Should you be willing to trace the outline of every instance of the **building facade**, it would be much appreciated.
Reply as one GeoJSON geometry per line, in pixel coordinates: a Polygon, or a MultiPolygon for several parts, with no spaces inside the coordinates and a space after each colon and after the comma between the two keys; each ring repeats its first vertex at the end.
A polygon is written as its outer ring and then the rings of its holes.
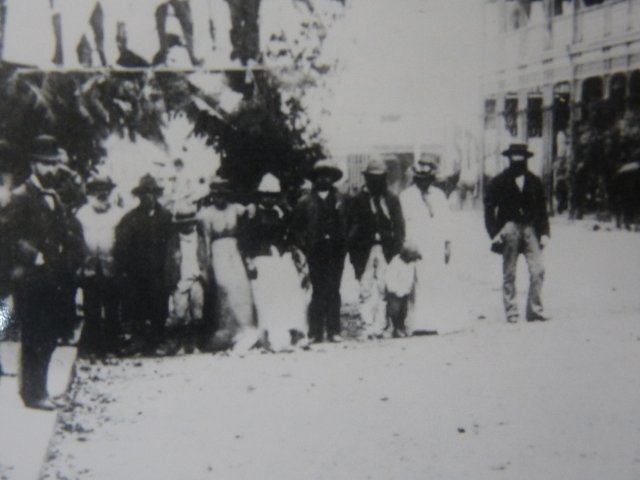
{"type": "MultiPolygon", "coordinates": [[[[587,161],[588,149],[582,148],[601,133],[600,140],[612,138],[611,132],[631,115],[640,111],[640,0],[486,0],[484,6],[484,32],[485,42],[482,77],[483,114],[482,163],[483,179],[491,178],[504,168],[506,160],[499,155],[509,142],[526,141],[535,154],[529,167],[543,177],[549,196],[553,198],[555,162],[569,151],[571,176],[587,161]]],[[[625,148],[601,150],[599,161],[611,166],[603,169],[603,182],[617,164],[624,161],[625,148]]],[[[606,193],[606,187],[594,187],[606,193]]],[[[635,145],[625,145],[627,151],[635,145]]]]}

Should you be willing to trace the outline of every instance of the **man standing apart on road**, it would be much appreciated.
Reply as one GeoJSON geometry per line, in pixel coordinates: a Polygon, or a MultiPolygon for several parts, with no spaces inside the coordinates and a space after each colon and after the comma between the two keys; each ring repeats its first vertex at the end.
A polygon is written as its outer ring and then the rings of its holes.
{"type": "Polygon", "coordinates": [[[404,241],[404,221],[398,197],[387,189],[387,168],[383,158],[374,158],[369,161],[364,173],[366,186],[351,200],[348,211],[348,248],[350,260],[354,267],[356,277],[360,282],[360,312],[365,323],[368,335],[374,337],[381,336],[386,326],[385,283],[386,267],[393,257],[399,253],[404,241]]]}
{"type": "Polygon", "coordinates": [[[340,310],[341,306],[340,286],[346,253],[346,207],[344,198],[333,185],[342,177],[342,173],[333,160],[325,159],[315,163],[311,175],[313,189],[298,200],[294,216],[293,227],[300,246],[307,258],[313,292],[309,310],[309,336],[313,342],[322,342],[325,328],[329,342],[341,342],[340,310]]]}
{"type": "Polygon", "coordinates": [[[456,317],[458,309],[450,300],[452,295],[450,286],[451,228],[451,214],[447,197],[443,191],[434,185],[438,169],[439,159],[437,155],[428,153],[424,155],[413,168],[413,183],[399,195],[405,222],[407,243],[416,247],[421,258],[416,264],[416,280],[412,297],[409,303],[409,313],[407,317],[407,332],[413,335],[423,335],[436,334],[440,330],[450,330],[454,322],[458,323],[460,319],[456,317]]]}
{"type": "Polygon", "coordinates": [[[55,349],[60,328],[64,328],[68,321],[66,317],[69,313],[65,291],[75,283],[75,273],[81,262],[83,240],[79,224],[64,208],[54,188],[58,169],[65,154],[52,136],[42,136],[35,139],[31,164],[32,175],[14,191],[10,206],[10,220],[14,266],[12,273],[16,315],[21,327],[22,348],[20,362],[20,393],[26,407],[47,410],[52,410],[55,406],[47,395],[47,376],[50,359],[55,349]]]}
{"type": "Polygon", "coordinates": [[[131,354],[142,350],[142,354],[154,354],[164,339],[165,325],[168,314],[168,304],[169,294],[165,279],[165,270],[169,238],[172,231],[172,214],[159,204],[159,198],[163,190],[151,175],[147,174],[140,179],[139,184],[131,192],[139,198],[139,205],[124,216],[116,229],[114,252],[114,258],[117,275],[123,289],[123,321],[130,324],[132,336],[131,354]]]}
{"type": "Polygon", "coordinates": [[[515,282],[517,260],[520,253],[524,254],[530,272],[530,286],[527,303],[526,316],[527,321],[544,321],[549,319],[544,313],[541,296],[544,274],[542,250],[549,240],[549,223],[544,191],[541,179],[527,170],[527,159],[533,155],[525,144],[512,144],[502,154],[509,159],[509,166],[491,181],[487,188],[484,199],[486,228],[492,240],[492,251],[503,254],[503,299],[508,323],[516,323],[519,318],[515,282]]]}

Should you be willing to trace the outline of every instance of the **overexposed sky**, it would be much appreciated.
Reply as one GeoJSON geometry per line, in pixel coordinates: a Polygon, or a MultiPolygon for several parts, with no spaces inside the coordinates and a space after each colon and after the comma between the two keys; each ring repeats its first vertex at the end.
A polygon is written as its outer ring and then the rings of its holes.
{"type": "MultiPolygon", "coordinates": [[[[445,143],[454,125],[476,128],[479,123],[479,72],[482,37],[482,0],[347,0],[343,17],[332,26],[325,45],[324,58],[330,62],[337,61],[338,68],[329,81],[332,94],[320,90],[309,96],[312,119],[322,127],[330,149],[334,153],[382,144],[445,143]]],[[[5,52],[5,59],[45,66],[50,64],[53,52],[49,0],[9,0],[5,52]]],[[[149,59],[158,48],[153,12],[159,0],[110,0],[105,3],[107,54],[110,61],[116,61],[115,26],[117,20],[126,21],[132,49],[149,59]]],[[[205,59],[205,65],[223,67],[228,64],[230,23],[228,6],[224,0],[191,0],[196,31],[196,53],[205,59]],[[217,51],[211,49],[207,28],[209,16],[216,20],[217,51]]],[[[278,29],[297,30],[306,10],[291,0],[262,0],[260,16],[263,50],[271,32],[277,33],[278,29]]],[[[89,27],[86,20],[96,0],[57,0],[56,4],[64,16],[65,63],[77,63],[74,52],[77,40],[89,27]]],[[[317,7],[334,10],[339,4],[332,0],[316,0],[317,7]]]]}
{"type": "Polygon", "coordinates": [[[423,143],[441,143],[453,125],[473,126],[478,123],[479,87],[479,73],[482,35],[481,10],[482,0],[348,0],[344,18],[339,21],[331,32],[326,46],[327,56],[335,56],[340,61],[340,69],[331,83],[334,94],[322,105],[331,114],[321,121],[331,149],[339,151],[361,145],[365,146],[373,141],[401,143],[412,141],[423,143]]]}

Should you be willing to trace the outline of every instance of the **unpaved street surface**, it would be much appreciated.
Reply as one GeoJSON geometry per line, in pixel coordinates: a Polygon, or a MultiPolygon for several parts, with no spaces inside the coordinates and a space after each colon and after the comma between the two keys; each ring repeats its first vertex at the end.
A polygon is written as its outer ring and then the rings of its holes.
{"type": "MultiPolygon", "coordinates": [[[[245,356],[200,354],[159,359],[141,358],[114,361],[110,364],[77,362],[78,376],[72,390],[73,408],[62,414],[43,477],[49,479],[299,479],[640,479],[640,243],[640,234],[590,230],[588,224],[554,224],[552,243],[547,251],[546,302],[553,321],[507,325],[502,316],[500,294],[500,259],[489,253],[477,215],[462,214],[466,228],[453,245],[461,291],[451,292],[451,302],[464,302],[470,314],[463,327],[453,332],[435,337],[325,344],[290,354],[264,354],[254,350],[245,356]]],[[[520,270],[519,284],[526,284],[526,271],[520,270]]]]}

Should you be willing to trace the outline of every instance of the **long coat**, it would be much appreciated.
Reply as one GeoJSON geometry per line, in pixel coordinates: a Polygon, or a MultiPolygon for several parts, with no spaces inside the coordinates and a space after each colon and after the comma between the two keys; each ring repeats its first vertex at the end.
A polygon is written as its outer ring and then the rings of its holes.
{"type": "Polygon", "coordinates": [[[12,246],[11,254],[13,267],[13,279],[17,286],[33,282],[59,287],[71,287],[76,283],[75,274],[82,261],[83,251],[83,242],[82,229],[78,221],[66,212],[58,198],[52,194],[53,210],[47,203],[46,197],[30,179],[14,190],[11,203],[8,208],[6,225],[12,246]],[[40,262],[38,256],[39,252],[44,263],[40,262]]]}
{"type": "Polygon", "coordinates": [[[153,216],[149,216],[142,208],[137,207],[126,214],[122,219],[116,229],[116,239],[114,249],[114,259],[117,273],[131,282],[150,282],[154,284],[160,283],[164,285],[166,260],[169,238],[172,232],[172,217],[169,211],[158,205],[153,216]]]}
{"type": "Polygon", "coordinates": [[[372,246],[376,243],[381,244],[386,259],[389,263],[393,256],[399,253],[404,241],[405,229],[401,206],[398,197],[390,192],[383,194],[381,202],[384,220],[379,222],[374,210],[375,206],[370,192],[365,188],[354,197],[349,204],[348,213],[348,252],[356,274],[358,278],[362,275],[372,246]],[[375,239],[377,234],[381,235],[379,239],[375,239]]]}
{"type": "Polygon", "coordinates": [[[511,172],[507,169],[495,177],[489,184],[485,194],[484,202],[485,210],[484,215],[487,232],[491,238],[495,237],[508,221],[532,225],[538,238],[544,235],[549,235],[549,222],[543,185],[539,177],[528,171],[526,172],[522,193],[519,189],[511,172]]]}
{"type": "MultiPolygon", "coordinates": [[[[324,238],[327,226],[323,224],[320,217],[321,209],[320,201],[324,201],[319,196],[318,192],[314,189],[304,195],[299,199],[294,212],[292,231],[296,239],[297,246],[308,256],[313,250],[316,244],[324,238]]],[[[337,222],[330,229],[331,240],[336,248],[336,252],[342,255],[346,254],[347,222],[347,204],[343,195],[334,188],[331,188],[327,201],[333,201],[337,222]]]]}

